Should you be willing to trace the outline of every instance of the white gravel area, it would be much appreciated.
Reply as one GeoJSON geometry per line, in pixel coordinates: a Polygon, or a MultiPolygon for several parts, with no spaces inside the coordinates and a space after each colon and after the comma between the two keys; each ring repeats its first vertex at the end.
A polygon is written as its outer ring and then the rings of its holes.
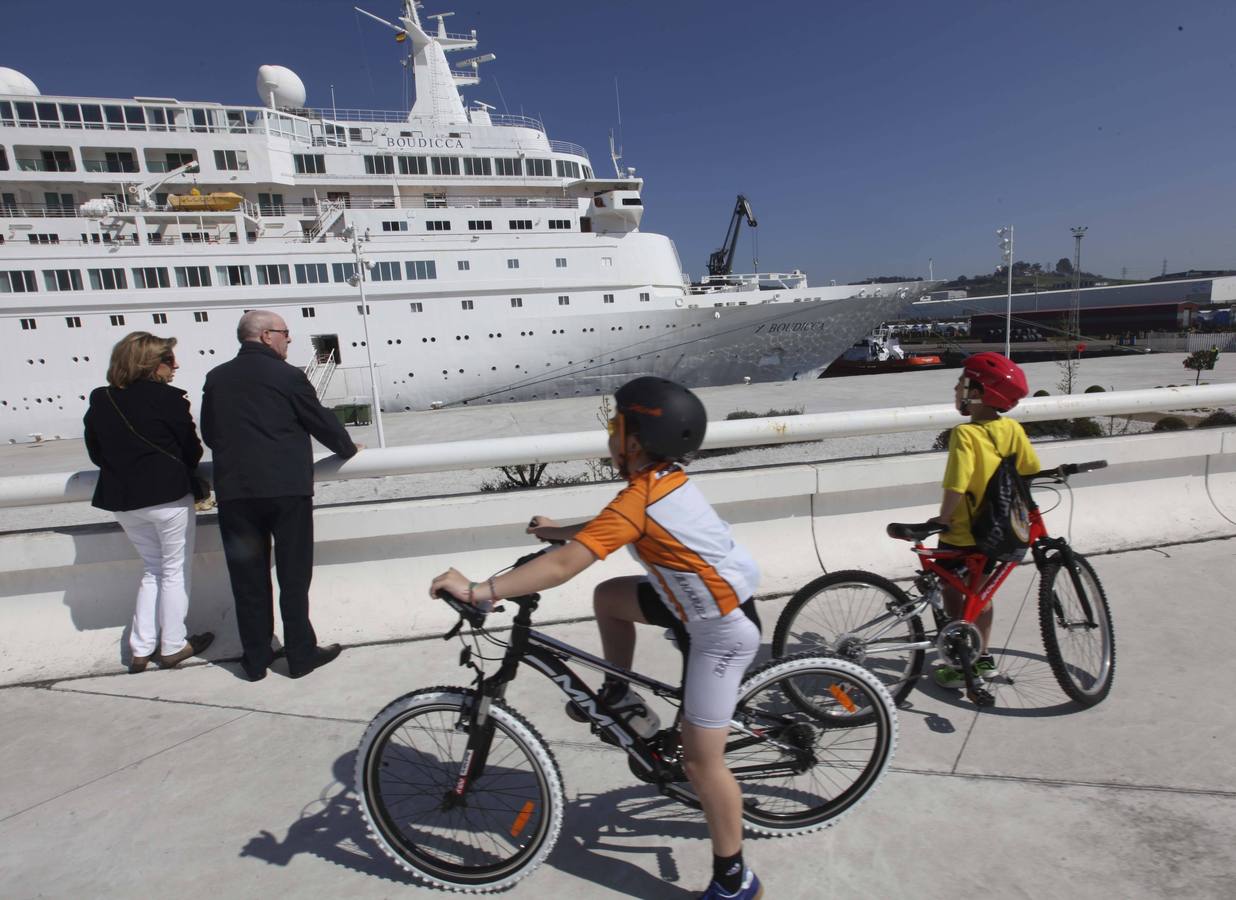
{"type": "MultiPolygon", "coordinates": [[[[761,415],[771,409],[796,409],[809,413],[911,406],[950,402],[958,370],[948,369],[911,373],[705,388],[699,391],[715,421],[731,412],[744,409],[761,415]]],[[[600,397],[583,397],[549,401],[387,414],[383,418],[388,447],[478,438],[579,431],[601,427],[600,397]]],[[[858,436],[750,449],[693,461],[691,472],[849,458],[895,455],[931,450],[939,431],[858,436]]],[[[501,471],[490,468],[318,483],[315,502],[321,505],[477,492],[484,481],[501,481],[501,471]]],[[[1183,353],[1111,358],[1082,361],[1074,389],[1080,391],[1095,383],[1109,390],[1128,390],[1172,384],[1193,384],[1192,373],[1182,367],[1183,353]]],[[[0,448],[0,471],[5,475],[76,471],[91,467],[81,440],[62,440],[39,445],[25,444],[0,448]]],[[[112,515],[82,502],[40,507],[0,509],[0,531],[39,529],[113,521],[112,515]]],[[[1036,363],[1025,366],[1032,390],[1043,389],[1058,395],[1061,369],[1057,363],[1036,363]]],[[[1204,383],[1236,382],[1236,355],[1222,355],[1214,372],[1205,373],[1204,383]]],[[[1151,423],[1104,418],[1099,423],[1114,434],[1149,431],[1151,423]]],[[[550,464],[544,475],[572,477],[587,470],[585,462],[550,464]]],[[[375,426],[351,428],[355,440],[373,448],[377,443],[375,426]]]]}

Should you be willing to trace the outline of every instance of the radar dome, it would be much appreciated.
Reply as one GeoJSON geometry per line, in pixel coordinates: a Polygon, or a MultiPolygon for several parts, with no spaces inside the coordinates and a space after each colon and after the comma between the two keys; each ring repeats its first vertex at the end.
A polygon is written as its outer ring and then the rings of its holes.
{"type": "Polygon", "coordinates": [[[273,94],[274,106],[282,108],[303,108],[306,98],[306,90],[303,83],[296,73],[286,67],[274,65],[263,65],[258,69],[257,90],[263,104],[269,106],[273,94]]]}
{"type": "Polygon", "coordinates": [[[20,72],[10,68],[0,67],[0,94],[31,96],[38,96],[42,94],[37,86],[26,76],[20,72]]]}

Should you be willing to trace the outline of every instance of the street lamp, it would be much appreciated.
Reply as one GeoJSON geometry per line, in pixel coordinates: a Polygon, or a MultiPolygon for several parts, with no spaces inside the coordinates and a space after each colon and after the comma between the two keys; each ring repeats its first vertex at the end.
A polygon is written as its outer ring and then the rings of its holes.
{"type": "Polygon", "coordinates": [[[364,289],[365,273],[374,265],[362,255],[358,234],[354,226],[348,224],[343,231],[345,239],[350,240],[355,262],[355,271],[347,280],[350,285],[359,288],[360,304],[370,379],[374,420],[377,427],[378,444],[381,449],[386,446],[381,412],[376,369],[374,364],[368,322],[368,308],[364,289]]]}
{"type": "Polygon", "coordinates": [[[1014,228],[1011,224],[996,230],[999,238],[999,244],[1006,269],[1007,277],[1006,321],[1005,348],[1004,352],[1006,357],[1011,357],[1011,313],[1012,271],[1014,228]]]}

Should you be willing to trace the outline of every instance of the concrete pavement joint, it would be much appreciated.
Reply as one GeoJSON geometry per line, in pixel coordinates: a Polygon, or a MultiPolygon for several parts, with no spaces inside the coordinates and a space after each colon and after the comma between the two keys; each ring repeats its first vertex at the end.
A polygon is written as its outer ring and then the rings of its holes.
{"type": "Polygon", "coordinates": [[[247,711],[242,714],[140,758],[52,796],[1,818],[0,823],[8,821],[47,804],[119,773],[136,767],[147,761],[228,726],[248,716],[251,712],[247,711]]]}
{"type": "Polygon", "coordinates": [[[1124,791],[1165,793],[1189,796],[1201,796],[1221,799],[1236,800],[1236,791],[1213,788],[1193,788],[1165,785],[1056,779],[1038,776],[1021,776],[905,768],[891,766],[889,771],[893,773],[987,781],[994,781],[1057,787],[1076,787],[1124,791]]]}

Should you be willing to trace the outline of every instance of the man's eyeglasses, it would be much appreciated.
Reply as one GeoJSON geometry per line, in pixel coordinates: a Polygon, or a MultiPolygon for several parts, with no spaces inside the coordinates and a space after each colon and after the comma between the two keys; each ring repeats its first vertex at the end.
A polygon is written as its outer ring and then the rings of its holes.
{"type": "Polygon", "coordinates": [[[271,329],[267,328],[269,329],[264,329],[264,332],[268,332],[279,333],[287,337],[290,335],[290,331],[287,329],[271,329]]]}

